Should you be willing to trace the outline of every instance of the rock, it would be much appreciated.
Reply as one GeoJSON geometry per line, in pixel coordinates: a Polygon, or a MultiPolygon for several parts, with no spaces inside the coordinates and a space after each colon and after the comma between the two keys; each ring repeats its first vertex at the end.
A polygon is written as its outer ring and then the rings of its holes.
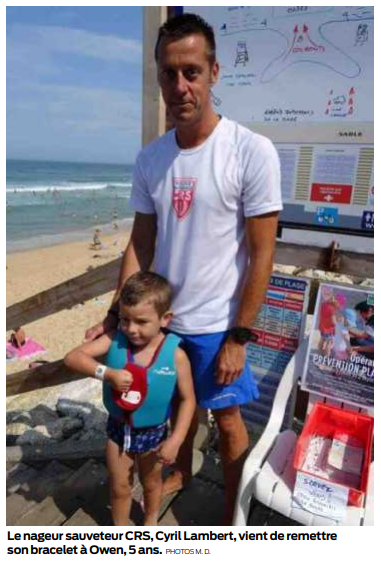
{"type": "Polygon", "coordinates": [[[365,287],[374,288],[374,279],[366,278],[368,279],[363,280],[360,284],[360,286],[365,287]]]}
{"type": "Polygon", "coordinates": [[[83,420],[91,414],[94,407],[88,403],[83,403],[71,400],[66,397],[60,397],[57,402],[56,409],[60,416],[69,417],[79,418],[83,420]]]}
{"type": "Polygon", "coordinates": [[[29,411],[11,411],[6,413],[6,421],[8,426],[8,424],[17,423],[24,423],[24,424],[29,426],[33,426],[32,421],[32,417],[29,411]]]}
{"type": "Polygon", "coordinates": [[[297,267],[295,266],[278,264],[274,264],[274,273],[278,273],[288,275],[293,275],[296,273],[297,267]]]}
{"type": "Polygon", "coordinates": [[[103,423],[101,427],[95,428],[84,429],[76,434],[71,438],[70,442],[77,442],[75,443],[82,442],[88,444],[103,439],[106,441],[107,437],[106,430],[106,423],[103,423]]]}
{"type": "Polygon", "coordinates": [[[82,421],[82,431],[75,436],[75,440],[90,440],[93,438],[98,438],[104,434],[108,414],[103,404],[102,393],[102,389],[99,381],[94,379],[89,378],[87,379],[73,382],[67,385],[58,398],[56,406],[57,411],[62,415],[76,418],[82,421]]]}
{"type": "Polygon", "coordinates": [[[73,406],[80,403],[81,407],[85,405],[95,406],[103,409],[102,392],[102,386],[98,380],[91,378],[86,379],[78,380],[65,385],[60,391],[56,405],[56,407],[59,402],[61,406],[65,399],[68,405],[70,401],[73,406]]]}
{"type": "Polygon", "coordinates": [[[60,442],[71,436],[83,428],[83,422],[77,418],[64,417],[52,422],[50,422],[45,425],[39,425],[33,428],[29,428],[21,435],[17,439],[15,444],[19,445],[36,444],[46,442],[52,440],[55,442],[60,442]]]}
{"type": "Polygon", "coordinates": [[[22,422],[12,422],[6,425],[7,443],[11,441],[16,441],[19,436],[23,435],[26,431],[30,430],[30,426],[29,425],[22,422]]]}
{"type": "Polygon", "coordinates": [[[312,278],[320,281],[340,283],[342,284],[353,285],[355,281],[350,276],[344,275],[332,272],[327,272],[320,270],[306,269],[298,271],[298,277],[312,278]]]}
{"type": "Polygon", "coordinates": [[[57,421],[46,425],[46,429],[50,437],[57,441],[61,441],[70,437],[77,432],[83,428],[83,421],[78,418],[64,417],[57,421]]]}
{"type": "Polygon", "coordinates": [[[27,445],[36,445],[47,442],[51,441],[51,438],[46,427],[44,426],[39,426],[28,430],[18,437],[15,443],[20,446],[27,445]]]}

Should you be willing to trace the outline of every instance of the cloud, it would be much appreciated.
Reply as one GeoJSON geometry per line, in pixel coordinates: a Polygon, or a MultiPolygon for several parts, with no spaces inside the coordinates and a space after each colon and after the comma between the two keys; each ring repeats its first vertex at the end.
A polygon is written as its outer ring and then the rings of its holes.
{"type": "Polygon", "coordinates": [[[12,155],[30,155],[37,158],[40,154],[56,158],[62,148],[62,158],[89,159],[100,157],[111,162],[124,160],[127,156],[131,162],[139,147],[141,135],[141,83],[137,78],[141,70],[141,43],[137,41],[70,28],[10,24],[7,30],[7,144],[12,155]],[[101,67],[92,63],[94,59],[106,63],[101,67]]]}
{"type": "Polygon", "coordinates": [[[33,26],[18,24],[12,24],[7,31],[7,50],[13,63],[24,61],[26,59],[44,61],[51,55],[55,53],[65,53],[82,56],[109,62],[134,63],[141,61],[142,51],[142,46],[140,41],[108,35],[96,34],[86,30],[55,26],[33,26]],[[39,57],[32,57],[35,52],[39,57]]]}
{"type": "Polygon", "coordinates": [[[124,91],[112,90],[104,88],[93,88],[56,85],[41,85],[32,83],[28,84],[23,84],[24,96],[19,100],[14,100],[9,108],[20,117],[24,114],[34,114],[37,125],[38,120],[50,125],[52,129],[58,125],[63,131],[66,129],[79,130],[83,133],[88,132],[112,130],[131,130],[135,132],[140,131],[141,117],[141,102],[140,97],[131,95],[124,91]]]}
{"type": "Polygon", "coordinates": [[[38,158],[38,151],[51,158],[63,159],[95,160],[101,158],[107,162],[132,162],[140,146],[141,132],[141,96],[133,96],[124,91],[112,90],[104,88],[92,88],[57,85],[39,85],[31,82],[28,86],[24,83],[22,99],[12,101],[7,107],[7,138],[10,154],[24,154],[24,147],[29,147],[32,138],[37,152],[29,154],[38,158]]]}
{"type": "Polygon", "coordinates": [[[48,46],[52,51],[75,54],[90,57],[107,61],[117,61],[127,63],[132,63],[138,61],[142,54],[142,47],[139,41],[107,35],[100,35],[87,31],[78,29],[59,27],[38,27],[33,30],[35,35],[42,44],[48,46]]]}

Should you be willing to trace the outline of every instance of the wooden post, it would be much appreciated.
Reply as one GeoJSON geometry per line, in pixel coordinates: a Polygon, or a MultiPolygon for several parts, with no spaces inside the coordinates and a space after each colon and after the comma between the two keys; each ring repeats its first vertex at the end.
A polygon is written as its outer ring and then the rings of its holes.
{"type": "Polygon", "coordinates": [[[143,72],[143,118],[142,141],[143,146],[159,136],[165,133],[166,127],[166,116],[165,107],[157,81],[156,64],[154,54],[154,48],[156,43],[159,26],[167,19],[167,8],[162,6],[149,6],[144,8],[144,24],[143,72]]]}

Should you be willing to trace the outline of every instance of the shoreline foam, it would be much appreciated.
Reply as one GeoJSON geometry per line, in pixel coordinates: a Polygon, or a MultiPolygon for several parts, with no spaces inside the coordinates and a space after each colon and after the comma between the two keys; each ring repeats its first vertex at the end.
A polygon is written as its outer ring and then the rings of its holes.
{"type": "Polygon", "coordinates": [[[6,252],[7,256],[18,253],[40,249],[83,241],[91,240],[95,229],[100,229],[105,236],[117,237],[119,232],[128,232],[132,229],[133,217],[130,218],[118,219],[114,221],[118,225],[118,229],[114,229],[114,223],[101,224],[81,230],[70,231],[53,234],[41,235],[19,240],[7,240],[6,245],[6,252]]]}

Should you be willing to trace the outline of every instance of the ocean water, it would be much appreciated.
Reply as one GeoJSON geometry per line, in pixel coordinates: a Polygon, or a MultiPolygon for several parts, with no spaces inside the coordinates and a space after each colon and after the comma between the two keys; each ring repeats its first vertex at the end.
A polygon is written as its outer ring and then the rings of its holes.
{"type": "Polygon", "coordinates": [[[7,241],[7,252],[11,252],[55,244],[65,241],[90,237],[96,228],[101,228],[106,234],[114,229],[129,226],[132,222],[133,213],[129,206],[132,183],[132,165],[124,165],[7,160],[6,197],[7,241]]]}

